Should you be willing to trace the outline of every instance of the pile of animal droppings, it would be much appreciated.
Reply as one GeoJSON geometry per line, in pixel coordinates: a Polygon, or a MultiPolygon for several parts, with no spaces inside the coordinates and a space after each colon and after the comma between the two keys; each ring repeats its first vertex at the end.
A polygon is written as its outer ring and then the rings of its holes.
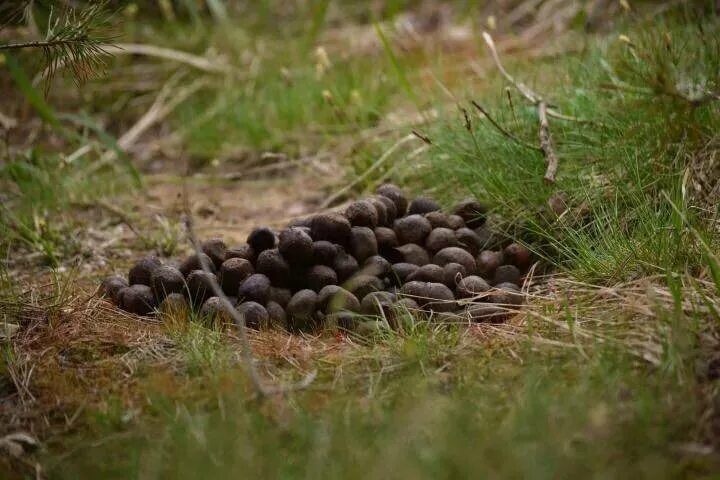
{"type": "Polygon", "coordinates": [[[336,325],[350,330],[372,317],[384,319],[392,328],[410,313],[458,321],[503,321],[523,299],[519,285],[530,264],[530,252],[519,243],[499,244],[486,224],[486,207],[474,200],[463,201],[446,214],[432,198],[419,197],[409,202],[397,185],[385,184],[376,189],[376,195],[349,204],[343,213],[324,213],[297,220],[279,232],[260,226],[251,232],[245,244],[229,249],[221,239],[210,239],[201,244],[202,255],[213,273],[203,271],[199,257],[193,254],[176,264],[165,263],[153,255],[142,258],[130,269],[128,277],[112,276],[103,281],[101,289],[104,295],[125,311],[140,315],[148,315],[169,305],[184,305],[204,316],[226,315],[219,297],[213,296],[212,282],[216,282],[253,329],[276,325],[293,331],[336,325]]]}

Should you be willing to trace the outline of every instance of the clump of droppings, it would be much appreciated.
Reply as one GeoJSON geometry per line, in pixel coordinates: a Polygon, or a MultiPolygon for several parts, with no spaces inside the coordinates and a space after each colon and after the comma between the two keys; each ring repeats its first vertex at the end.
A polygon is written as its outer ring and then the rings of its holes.
{"type": "Polygon", "coordinates": [[[301,228],[294,227],[283,230],[279,235],[278,250],[284,259],[291,265],[307,265],[312,263],[313,259],[314,242],[310,235],[306,231],[301,228]]]}
{"type": "Polygon", "coordinates": [[[443,266],[449,263],[457,263],[463,266],[468,274],[473,274],[477,270],[475,260],[471,254],[462,248],[456,247],[448,247],[437,252],[433,258],[433,263],[443,266]]]}
{"type": "Polygon", "coordinates": [[[113,275],[104,279],[101,285],[100,290],[100,295],[109,298],[113,303],[118,304],[119,293],[121,289],[129,286],[127,280],[119,275],[113,275]]]}
{"type": "Polygon", "coordinates": [[[230,258],[220,265],[219,280],[222,290],[228,295],[234,295],[237,293],[240,283],[254,273],[254,269],[252,265],[248,260],[241,258],[230,258]]]}
{"type": "Polygon", "coordinates": [[[474,297],[489,291],[491,286],[482,278],[478,276],[466,276],[458,284],[456,290],[459,298],[467,298],[474,297]]]}
{"type": "Polygon", "coordinates": [[[338,253],[338,246],[328,241],[322,240],[313,242],[313,251],[312,264],[332,266],[338,253]]]}
{"type": "Polygon", "coordinates": [[[269,321],[269,314],[263,305],[254,301],[247,301],[237,306],[238,313],[244,317],[246,327],[258,330],[268,325],[269,321]]]}
{"type": "Polygon", "coordinates": [[[455,289],[457,285],[461,279],[467,276],[467,271],[463,265],[456,263],[452,262],[447,264],[443,267],[442,283],[449,287],[451,289],[455,289]]]}
{"type": "Polygon", "coordinates": [[[345,210],[345,215],[350,222],[351,225],[355,227],[368,227],[372,229],[378,226],[378,212],[376,207],[370,201],[360,200],[351,203],[345,210]]]}
{"type": "Polygon", "coordinates": [[[215,267],[219,268],[224,261],[226,257],[227,246],[223,240],[219,238],[211,238],[201,243],[200,247],[201,251],[207,255],[212,261],[215,267]]]}
{"type": "Polygon", "coordinates": [[[450,222],[448,218],[448,215],[440,211],[432,211],[426,214],[425,213],[425,218],[429,221],[433,229],[440,228],[448,228],[452,229],[450,222]]]}
{"type": "Polygon", "coordinates": [[[336,326],[341,329],[349,331],[354,329],[358,322],[358,314],[348,311],[339,311],[326,315],[325,319],[325,323],[330,326],[336,326]]]}
{"type": "Polygon", "coordinates": [[[420,268],[419,266],[411,263],[401,262],[392,265],[392,271],[390,277],[395,285],[400,285],[404,284],[409,276],[420,268]]]}
{"type": "Polygon", "coordinates": [[[276,240],[274,232],[268,227],[258,227],[253,229],[247,238],[247,242],[252,248],[256,255],[258,255],[265,250],[274,248],[276,240]]]}
{"type": "Polygon", "coordinates": [[[310,228],[311,224],[312,217],[302,217],[291,220],[288,225],[288,228],[299,227],[305,227],[310,228]]]}
{"type": "Polygon", "coordinates": [[[148,286],[151,286],[151,277],[154,270],[162,265],[161,261],[158,257],[150,255],[142,258],[133,265],[129,272],[128,281],[130,285],[140,284],[148,286]]]}
{"type": "MultiPolygon", "coordinates": [[[[386,204],[382,201],[380,199],[385,197],[376,196],[374,197],[370,197],[362,201],[367,202],[372,205],[375,210],[377,214],[377,222],[375,227],[370,227],[374,229],[378,226],[383,226],[388,224],[388,213],[386,204]]],[[[385,198],[385,200],[392,204],[394,209],[394,204],[388,199],[385,198]]],[[[351,219],[351,224],[353,223],[351,219]]]]}
{"type": "Polygon", "coordinates": [[[328,285],[332,285],[337,283],[337,273],[331,268],[324,265],[316,265],[307,270],[306,279],[307,287],[312,290],[319,292],[324,287],[328,285]]]}
{"type": "Polygon", "coordinates": [[[472,304],[467,306],[464,312],[464,316],[474,322],[479,322],[500,323],[506,320],[508,316],[508,312],[506,309],[496,305],[488,304],[472,304]]]}
{"type": "Polygon", "coordinates": [[[337,253],[337,255],[333,264],[333,269],[336,273],[338,278],[338,282],[342,282],[351,277],[359,268],[359,264],[355,258],[343,251],[337,253]]]}
{"type": "Polygon", "coordinates": [[[271,286],[269,290],[268,298],[268,302],[272,301],[280,305],[285,308],[292,296],[292,291],[288,289],[271,286]]]}
{"type": "Polygon", "coordinates": [[[524,297],[516,284],[512,283],[500,283],[495,286],[489,297],[489,301],[493,303],[509,306],[516,306],[521,305],[524,301],[524,297]]]}
{"type": "Polygon", "coordinates": [[[419,268],[415,271],[407,276],[407,281],[413,281],[430,282],[439,283],[443,281],[444,273],[443,267],[433,264],[427,264],[419,268]]]}
{"type": "Polygon", "coordinates": [[[318,309],[326,313],[331,313],[341,311],[359,312],[360,308],[360,303],[358,299],[355,295],[343,288],[337,285],[329,285],[321,289],[318,295],[318,309]]]}
{"type": "Polygon", "coordinates": [[[199,312],[200,316],[210,319],[222,316],[228,315],[219,296],[213,296],[205,300],[201,307],[199,312]]]}
{"type": "Polygon", "coordinates": [[[464,221],[467,227],[473,229],[480,227],[485,223],[486,219],[487,208],[475,199],[467,199],[454,206],[453,213],[461,217],[464,221]]]}
{"type": "Polygon", "coordinates": [[[151,287],[157,300],[162,300],[168,295],[174,293],[183,293],[185,290],[185,279],[182,273],[177,268],[167,265],[158,267],[154,270],[151,276],[151,287]]]}
{"type": "Polygon", "coordinates": [[[432,311],[441,312],[449,312],[454,310],[457,306],[453,293],[445,284],[432,282],[427,284],[427,300],[425,307],[432,311]]]}
{"type": "Polygon", "coordinates": [[[190,273],[196,270],[203,270],[203,263],[201,263],[201,259],[210,271],[214,273],[216,272],[215,266],[211,258],[207,254],[201,253],[199,254],[192,254],[189,256],[180,264],[179,269],[182,274],[187,277],[190,273]]]}
{"type": "Polygon", "coordinates": [[[379,278],[384,278],[390,275],[392,268],[390,262],[380,255],[375,255],[366,259],[362,266],[361,271],[363,274],[375,276],[379,278]]]}
{"type": "Polygon", "coordinates": [[[286,311],[291,320],[292,325],[296,328],[303,329],[310,326],[314,323],[314,315],[317,309],[318,301],[318,295],[313,290],[305,289],[295,293],[288,304],[286,311]]]}
{"type": "Polygon", "coordinates": [[[448,228],[455,230],[466,227],[465,222],[459,215],[448,215],[448,228]]]}
{"type": "Polygon", "coordinates": [[[268,277],[263,274],[258,273],[251,275],[240,284],[237,295],[239,301],[253,301],[262,304],[266,303],[270,294],[271,283],[268,277]]]}
{"type": "Polygon", "coordinates": [[[502,252],[489,250],[486,250],[481,252],[477,259],[478,274],[486,278],[492,278],[495,271],[503,262],[503,256],[502,252]]]}
{"type": "Polygon", "coordinates": [[[388,183],[381,185],[376,189],[376,193],[392,200],[396,207],[398,217],[405,215],[408,204],[407,199],[400,188],[393,184],[388,183]]]}
{"type": "Polygon", "coordinates": [[[507,263],[515,266],[521,270],[526,270],[530,264],[530,251],[524,246],[516,242],[514,242],[505,247],[503,252],[505,260],[507,263]]]}
{"type": "Polygon", "coordinates": [[[421,215],[411,215],[395,220],[393,228],[396,234],[399,244],[402,245],[410,243],[414,243],[419,245],[423,244],[425,240],[432,230],[432,227],[429,221],[421,215]]]}
{"type": "Polygon", "coordinates": [[[190,299],[190,303],[195,307],[199,307],[206,299],[213,295],[213,290],[212,286],[217,280],[215,274],[203,271],[204,270],[195,270],[189,274],[186,281],[190,299]]]}
{"type": "Polygon", "coordinates": [[[459,244],[454,231],[447,228],[441,228],[437,228],[431,231],[425,242],[425,247],[429,252],[434,253],[446,248],[451,247],[458,246],[459,244]]]}
{"type": "Polygon", "coordinates": [[[389,316],[392,310],[393,305],[397,299],[392,293],[384,291],[369,292],[363,299],[361,303],[361,313],[368,315],[380,315],[389,316]]]}
{"type": "Polygon", "coordinates": [[[370,199],[378,209],[379,212],[381,209],[378,204],[382,204],[385,208],[385,219],[381,222],[379,217],[379,225],[386,226],[392,226],[393,223],[398,216],[397,207],[393,201],[387,197],[379,195],[370,199]]]}
{"type": "Polygon", "coordinates": [[[377,227],[374,231],[379,252],[383,252],[387,250],[395,247],[399,245],[397,237],[395,233],[391,228],[385,227],[377,227]]]}
{"type": "Polygon", "coordinates": [[[349,253],[356,259],[358,263],[362,263],[368,258],[378,253],[378,247],[374,231],[367,227],[352,227],[351,232],[351,236],[349,246],[349,253]]]}
{"type": "Polygon", "coordinates": [[[257,256],[253,248],[248,244],[243,244],[226,249],[225,259],[238,258],[244,259],[254,265],[257,256]]]}
{"type": "Polygon", "coordinates": [[[343,288],[344,288],[354,294],[358,299],[362,299],[366,295],[371,292],[383,290],[384,286],[383,281],[374,276],[361,274],[359,275],[355,275],[344,283],[343,288]]]}
{"type": "Polygon", "coordinates": [[[127,312],[139,315],[147,315],[152,312],[156,304],[154,295],[150,287],[143,284],[135,284],[121,289],[119,293],[120,307],[127,312]]]}
{"type": "Polygon", "coordinates": [[[288,326],[287,321],[287,316],[284,308],[278,303],[271,300],[267,302],[266,307],[265,307],[268,314],[270,323],[273,327],[278,328],[287,329],[288,326]]]}
{"type": "Polygon", "coordinates": [[[420,266],[422,266],[430,262],[430,257],[427,251],[422,247],[420,245],[409,243],[393,249],[398,255],[398,261],[394,263],[411,263],[420,266]]]}
{"type": "Polygon", "coordinates": [[[423,304],[427,300],[428,294],[428,284],[425,282],[415,281],[411,281],[406,283],[402,286],[400,291],[401,295],[412,298],[418,305],[423,304]]]}
{"type": "Polygon", "coordinates": [[[312,219],[311,226],[311,235],[314,240],[324,240],[344,246],[348,243],[352,227],[348,219],[342,215],[337,213],[318,214],[312,219]]]}
{"type": "Polygon", "coordinates": [[[468,228],[460,228],[455,231],[455,236],[459,245],[475,256],[477,256],[485,245],[483,240],[475,231],[468,228]]]}
{"type": "Polygon", "coordinates": [[[438,202],[433,199],[428,197],[423,197],[421,196],[414,199],[410,204],[408,208],[408,215],[419,214],[426,214],[433,211],[439,211],[441,207],[438,202]]]}
{"type": "Polygon", "coordinates": [[[522,275],[519,269],[513,265],[502,265],[497,268],[493,276],[493,283],[496,285],[503,283],[511,283],[516,285],[520,285],[522,275]]]}
{"type": "Polygon", "coordinates": [[[256,272],[266,275],[275,286],[285,286],[289,283],[290,273],[290,266],[277,249],[268,249],[259,254],[256,264],[256,272]]]}

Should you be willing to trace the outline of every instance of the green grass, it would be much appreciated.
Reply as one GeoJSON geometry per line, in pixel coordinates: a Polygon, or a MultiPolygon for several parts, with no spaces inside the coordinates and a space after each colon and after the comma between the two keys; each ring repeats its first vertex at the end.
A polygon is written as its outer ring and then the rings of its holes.
{"type": "MultiPolygon", "coordinates": [[[[680,22],[674,18],[657,22],[651,30],[646,26],[626,31],[634,46],[613,39],[588,47],[580,53],[529,66],[514,63],[509,67],[515,76],[533,85],[532,78],[553,78],[536,88],[555,102],[563,113],[594,122],[587,125],[551,119],[551,129],[560,161],[557,184],[544,184],[545,161],[543,155],[507,139],[485,120],[473,114],[471,131],[466,130],[459,114],[449,111],[445,121],[430,127],[426,132],[435,145],[426,158],[427,166],[412,176],[450,201],[459,188],[487,201],[495,212],[510,220],[498,227],[527,242],[548,261],[582,279],[611,283],[669,270],[697,272],[708,266],[703,263],[704,247],[696,239],[697,234],[717,251],[717,205],[703,204],[693,192],[687,169],[692,160],[708,153],[704,150],[718,137],[714,126],[720,118],[717,101],[695,105],[680,96],[682,84],[703,85],[712,90],[718,87],[711,79],[717,70],[717,18],[694,19],[680,22]],[[546,208],[549,198],[561,191],[573,211],[559,220],[546,208]],[[619,87],[609,88],[612,71],[619,87]]],[[[512,109],[501,89],[505,84],[496,77],[480,102],[491,106],[491,114],[514,134],[532,144],[536,142],[537,121],[534,107],[526,106],[515,92],[512,109]]]]}

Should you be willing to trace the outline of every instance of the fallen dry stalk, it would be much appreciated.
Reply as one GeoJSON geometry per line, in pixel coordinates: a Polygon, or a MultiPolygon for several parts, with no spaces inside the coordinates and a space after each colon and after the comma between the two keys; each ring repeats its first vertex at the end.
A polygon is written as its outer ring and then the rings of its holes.
{"type": "MultiPolygon", "coordinates": [[[[512,77],[502,64],[494,42],[490,34],[484,31],[483,38],[498,69],[505,79],[514,86],[529,103],[536,107],[538,113],[540,149],[543,153],[546,159],[547,167],[544,179],[547,183],[554,183],[556,180],[556,175],[558,167],[558,159],[553,145],[548,117],[552,117],[568,121],[586,122],[585,121],[574,117],[562,114],[549,107],[547,102],[543,97],[521,82],[512,77]]],[[[485,113],[485,114],[501,132],[513,139],[516,139],[498,125],[485,113]]],[[[477,108],[478,106],[474,101],[473,103],[477,108]]]]}

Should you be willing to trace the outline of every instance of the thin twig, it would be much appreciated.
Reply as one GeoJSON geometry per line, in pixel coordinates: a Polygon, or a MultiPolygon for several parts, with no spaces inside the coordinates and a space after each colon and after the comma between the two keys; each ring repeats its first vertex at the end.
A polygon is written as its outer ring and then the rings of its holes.
{"type": "Polygon", "coordinates": [[[542,97],[541,97],[531,89],[522,83],[514,79],[505,69],[501,62],[494,42],[489,33],[483,31],[483,38],[498,69],[508,82],[514,85],[523,96],[531,103],[535,105],[541,101],[542,101],[542,97]]]}
{"type": "Polygon", "coordinates": [[[478,103],[474,99],[471,102],[473,106],[477,109],[490,121],[493,126],[505,136],[522,146],[526,148],[531,149],[537,151],[543,151],[541,148],[524,141],[515,136],[504,128],[490,116],[490,114],[478,103]]]}
{"type": "Polygon", "coordinates": [[[547,117],[547,106],[544,101],[540,101],[537,108],[538,112],[538,117],[540,124],[539,133],[539,137],[541,148],[547,160],[547,169],[544,178],[547,183],[554,183],[558,166],[558,159],[553,147],[551,134],[549,129],[549,125],[547,117]]]}

